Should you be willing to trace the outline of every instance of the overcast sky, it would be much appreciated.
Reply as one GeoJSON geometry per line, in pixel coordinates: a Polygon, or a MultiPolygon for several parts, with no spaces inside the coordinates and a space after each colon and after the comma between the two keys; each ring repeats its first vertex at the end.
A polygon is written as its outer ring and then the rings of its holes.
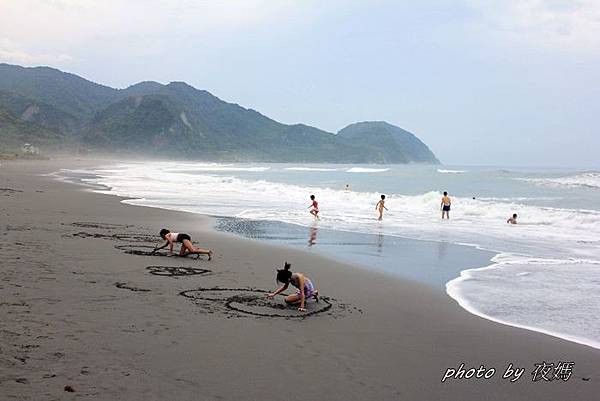
{"type": "Polygon", "coordinates": [[[28,66],[49,65],[113,87],[125,87],[141,80],[184,81],[198,88],[206,89],[222,99],[253,108],[283,123],[302,122],[334,132],[355,121],[384,120],[414,132],[447,164],[600,167],[600,0],[532,0],[464,1],[422,0],[407,1],[297,0],[181,1],[151,0],[129,1],[93,0],[0,0],[0,61],[28,66]]]}

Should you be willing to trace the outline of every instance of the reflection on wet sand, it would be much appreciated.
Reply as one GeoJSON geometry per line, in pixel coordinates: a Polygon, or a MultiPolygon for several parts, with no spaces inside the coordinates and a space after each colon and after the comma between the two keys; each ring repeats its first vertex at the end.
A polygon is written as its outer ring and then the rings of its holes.
{"type": "Polygon", "coordinates": [[[377,236],[377,252],[380,257],[382,253],[383,252],[384,238],[385,237],[383,233],[381,231],[377,236]]]}
{"type": "Polygon", "coordinates": [[[311,247],[316,244],[318,231],[318,226],[317,228],[316,224],[310,227],[310,233],[308,243],[308,247],[311,247]]]}
{"type": "Polygon", "coordinates": [[[442,260],[446,257],[448,244],[447,242],[442,241],[438,243],[438,257],[441,261],[442,260]]]}

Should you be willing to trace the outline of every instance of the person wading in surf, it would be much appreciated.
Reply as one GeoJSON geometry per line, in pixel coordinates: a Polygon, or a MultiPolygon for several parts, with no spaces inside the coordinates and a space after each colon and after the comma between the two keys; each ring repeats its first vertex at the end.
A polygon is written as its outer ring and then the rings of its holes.
{"type": "Polygon", "coordinates": [[[443,195],[441,202],[442,218],[443,219],[444,219],[444,215],[446,215],[446,218],[449,219],[449,213],[451,205],[451,200],[447,192],[444,192],[443,195]]]}
{"type": "Polygon", "coordinates": [[[310,206],[307,208],[311,209],[310,212],[315,218],[315,219],[319,219],[318,212],[319,214],[319,210],[318,203],[315,198],[315,195],[311,195],[310,198],[312,202],[310,206]]]}
{"type": "Polygon", "coordinates": [[[388,210],[385,206],[385,194],[384,196],[382,193],[381,198],[376,205],[375,210],[377,210],[379,211],[379,215],[378,220],[381,221],[383,217],[383,209],[388,210]]]}

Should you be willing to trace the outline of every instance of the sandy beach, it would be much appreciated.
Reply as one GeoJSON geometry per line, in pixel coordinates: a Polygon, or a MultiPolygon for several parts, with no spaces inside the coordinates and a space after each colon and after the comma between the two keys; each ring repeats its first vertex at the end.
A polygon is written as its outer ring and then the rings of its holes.
{"type": "MultiPolygon", "coordinates": [[[[2,240],[0,247],[0,400],[303,400],[595,400],[600,390],[600,350],[534,332],[505,326],[470,315],[438,288],[355,267],[299,250],[261,243],[214,231],[209,217],[193,214],[122,204],[118,197],[93,193],[83,188],[43,175],[60,169],[99,164],[92,160],[4,161],[0,167],[0,214],[2,218],[2,240]],[[282,307],[282,300],[264,301],[264,292],[275,288],[274,272],[287,261],[314,280],[324,298],[317,304],[309,304],[309,315],[300,318],[297,311],[282,307]],[[191,234],[196,245],[216,250],[214,260],[138,255],[157,243],[157,232],[163,227],[191,234]],[[543,362],[573,361],[573,372],[568,381],[531,381],[535,364],[543,362]],[[462,362],[466,369],[481,367],[497,369],[491,379],[441,379],[448,368],[458,368],[462,362]],[[515,383],[501,377],[509,364],[525,369],[515,383]]],[[[547,302],[560,302],[560,294],[547,302]]]]}

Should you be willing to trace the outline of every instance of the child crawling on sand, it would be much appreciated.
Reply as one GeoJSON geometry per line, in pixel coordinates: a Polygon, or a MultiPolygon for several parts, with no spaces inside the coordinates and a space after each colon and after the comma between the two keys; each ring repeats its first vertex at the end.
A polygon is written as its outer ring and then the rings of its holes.
{"type": "Polygon", "coordinates": [[[208,255],[208,260],[212,260],[212,251],[207,249],[197,248],[194,247],[191,241],[191,237],[187,234],[183,233],[173,233],[166,229],[161,229],[160,234],[161,238],[166,241],[165,245],[155,249],[155,251],[162,249],[168,246],[169,250],[168,255],[172,257],[174,244],[178,242],[182,244],[180,249],[179,256],[186,256],[189,254],[195,254],[199,255],[203,254],[208,255]]]}
{"type": "Polygon", "coordinates": [[[288,288],[290,283],[299,290],[296,294],[286,296],[284,300],[289,305],[299,304],[298,311],[305,312],[305,303],[306,299],[314,298],[318,303],[318,293],[310,279],[301,273],[292,273],[290,270],[291,264],[286,262],[283,269],[278,269],[276,279],[276,280],[284,285],[275,291],[275,292],[267,294],[267,297],[272,298],[284,291],[288,288]]]}

